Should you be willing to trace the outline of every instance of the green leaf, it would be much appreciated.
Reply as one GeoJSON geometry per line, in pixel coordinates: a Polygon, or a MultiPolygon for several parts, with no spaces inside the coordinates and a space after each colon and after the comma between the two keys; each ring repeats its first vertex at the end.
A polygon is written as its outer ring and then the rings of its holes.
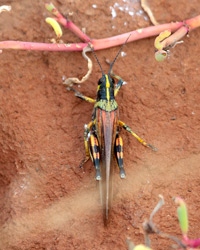
{"type": "Polygon", "coordinates": [[[155,59],[159,62],[160,62],[166,59],[167,55],[167,52],[163,50],[160,50],[156,52],[155,55],[155,59]]]}
{"type": "Polygon", "coordinates": [[[48,11],[52,12],[53,9],[55,9],[55,7],[52,3],[48,3],[46,4],[45,5],[45,6],[48,11]]]}
{"type": "Polygon", "coordinates": [[[180,198],[176,198],[176,202],[180,205],[179,206],[177,209],[178,217],[181,229],[183,234],[187,234],[188,230],[188,219],[187,208],[185,202],[180,198]]]}

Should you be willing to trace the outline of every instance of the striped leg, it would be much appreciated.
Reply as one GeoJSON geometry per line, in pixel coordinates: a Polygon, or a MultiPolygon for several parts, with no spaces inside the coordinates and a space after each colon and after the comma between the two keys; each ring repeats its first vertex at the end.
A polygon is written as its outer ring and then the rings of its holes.
{"type": "Polygon", "coordinates": [[[115,95],[115,98],[118,93],[124,82],[121,77],[114,74],[112,70],[111,69],[110,75],[114,78],[118,80],[118,82],[115,87],[114,92],[114,97],[115,95]]]}
{"type": "Polygon", "coordinates": [[[82,161],[80,166],[81,166],[88,161],[91,156],[92,161],[96,170],[96,180],[100,180],[101,179],[100,168],[100,159],[99,146],[97,137],[95,133],[91,133],[88,140],[89,131],[90,132],[92,127],[95,123],[95,119],[94,121],[92,121],[87,125],[86,125],[84,133],[84,140],[85,146],[86,158],[82,161]]]}
{"type": "Polygon", "coordinates": [[[119,80],[118,81],[118,82],[115,87],[114,92],[114,93],[115,98],[118,93],[120,89],[124,83],[124,82],[121,77],[114,74],[112,69],[110,73],[110,74],[112,78],[119,80]]]}
{"type": "MultiPolygon", "coordinates": [[[[111,70],[110,75],[111,77],[117,80],[118,80],[118,82],[115,87],[114,92],[114,93],[115,98],[118,93],[120,89],[124,83],[124,82],[121,77],[114,74],[113,71],[114,70],[111,70]]],[[[105,61],[111,66],[112,63],[108,60],[105,61]]]]}
{"type": "Polygon", "coordinates": [[[92,121],[87,125],[86,126],[84,132],[84,136],[85,152],[86,156],[84,160],[81,162],[80,167],[82,167],[82,165],[83,165],[89,160],[90,156],[90,154],[88,144],[88,135],[94,123],[94,121],[92,121]]]}
{"type": "Polygon", "coordinates": [[[120,171],[120,176],[121,178],[125,178],[126,174],[125,176],[125,172],[123,166],[123,141],[121,137],[121,135],[120,137],[118,133],[116,136],[115,146],[114,149],[116,160],[117,158],[117,163],[119,167],[120,171]]]}
{"type": "Polygon", "coordinates": [[[76,90],[70,87],[67,87],[67,90],[74,91],[75,92],[75,96],[81,99],[91,103],[95,103],[97,101],[93,99],[86,96],[85,96],[76,90]]]}
{"type": "Polygon", "coordinates": [[[96,135],[93,131],[93,134],[92,132],[89,139],[89,143],[90,155],[92,160],[95,168],[96,170],[96,180],[101,180],[100,167],[100,152],[98,140],[96,135]]]}
{"type": "Polygon", "coordinates": [[[144,141],[131,130],[129,126],[127,126],[124,122],[120,121],[118,121],[120,126],[124,128],[125,129],[130,133],[141,143],[145,146],[149,147],[154,151],[158,151],[158,149],[152,145],[149,144],[144,141]]]}
{"type": "Polygon", "coordinates": [[[115,98],[118,93],[124,82],[121,78],[120,79],[115,87],[114,92],[114,93],[115,98]]]}

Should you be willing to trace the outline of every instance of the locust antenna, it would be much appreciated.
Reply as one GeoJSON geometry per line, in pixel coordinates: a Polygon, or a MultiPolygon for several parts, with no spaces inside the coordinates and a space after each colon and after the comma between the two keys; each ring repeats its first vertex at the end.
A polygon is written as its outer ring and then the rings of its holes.
{"type": "Polygon", "coordinates": [[[90,47],[92,52],[94,55],[94,56],[96,59],[100,67],[102,73],[102,77],[104,75],[103,70],[99,61],[96,55],[96,53],[95,53],[93,48],[91,44],[88,42],[89,47],[90,47]]]}
{"type": "Polygon", "coordinates": [[[115,62],[119,55],[122,50],[128,41],[129,37],[130,39],[131,34],[130,33],[128,37],[122,46],[121,47],[115,58],[111,64],[110,67],[108,74],[109,75],[115,62]]]}

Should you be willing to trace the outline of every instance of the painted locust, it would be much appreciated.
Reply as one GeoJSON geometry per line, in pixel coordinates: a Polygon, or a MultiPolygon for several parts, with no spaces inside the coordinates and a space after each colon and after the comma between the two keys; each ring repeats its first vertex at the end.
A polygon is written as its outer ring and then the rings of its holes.
{"type": "Polygon", "coordinates": [[[85,163],[90,157],[93,162],[96,172],[96,180],[99,181],[101,199],[103,210],[104,224],[107,225],[111,208],[112,192],[112,183],[114,164],[114,157],[119,168],[121,178],[125,178],[125,173],[123,165],[123,142],[122,138],[119,134],[119,127],[122,127],[129,132],[141,143],[145,146],[149,147],[156,151],[157,149],[144,141],[138,136],[123,122],[119,118],[118,105],[115,99],[124,82],[121,78],[113,73],[112,68],[117,58],[123,47],[122,46],[114,60],[110,65],[110,68],[108,74],[104,74],[101,66],[93,50],[92,51],[99,65],[102,72],[102,77],[98,80],[97,95],[96,100],[85,96],[76,90],[70,87],[66,88],[75,92],[75,96],[94,104],[94,107],[92,115],[92,120],[85,126],[84,139],[86,154],[86,158],[83,163],[85,163]],[[114,80],[118,81],[116,85],[114,80]]]}

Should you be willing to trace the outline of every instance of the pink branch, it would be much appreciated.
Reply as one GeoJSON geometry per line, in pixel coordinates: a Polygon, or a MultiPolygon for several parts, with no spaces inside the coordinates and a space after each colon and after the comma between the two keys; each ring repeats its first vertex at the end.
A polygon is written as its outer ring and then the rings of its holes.
{"type": "MultiPolygon", "coordinates": [[[[141,39],[158,35],[162,32],[168,30],[172,32],[179,30],[181,27],[185,27],[187,25],[190,30],[191,30],[200,26],[200,15],[191,19],[189,19],[184,22],[180,22],[164,24],[155,26],[151,26],[146,28],[138,29],[134,31],[126,33],[116,36],[108,38],[100,39],[94,39],[92,40],[77,27],[73,22],[69,21],[57,10],[53,4],[45,4],[46,8],[53,14],[56,16],[56,20],[65,27],[73,32],[73,33],[86,43],[59,44],[35,43],[31,42],[9,41],[4,41],[0,42],[0,49],[16,49],[28,50],[59,51],[82,51],[84,47],[86,47],[88,42],[91,42],[95,50],[99,50],[108,48],[116,46],[123,44],[127,38],[131,33],[131,36],[128,41],[129,42],[135,41],[141,39]]],[[[179,31],[181,32],[174,33],[173,40],[185,34],[185,29],[179,31]]],[[[170,38],[166,38],[171,42],[170,38]]]]}
{"type": "MultiPolygon", "coordinates": [[[[157,26],[153,26],[141,29],[136,30],[131,32],[108,38],[102,39],[95,39],[91,41],[92,45],[94,46],[94,50],[99,50],[108,48],[119,45],[124,43],[130,33],[132,35],[131,36],[128,41],[129,42],[135,41],[141,39],[157,35],[161,32],[166,30],[167,29],[174,31],[180,28],[183,24],[182,22],[176,22],[178,23],[173,23],[165,24],[157,26]]],[[[10,41],[2,41],[4,42],[0,42],[0,49],[15,49],[32,50],[36,50],[59,51],[82,51],[85,46],[86,48],[87,44],[88,43],[83,43],[61,44],[57,44],[35,43],[30,42],[10,41]]],[[[75,27],[74,23],[72,27],[71,25],[71,29],[75,27]]],[[[74,34],[75,33],[77,29],[73,29],[74,34]]]]}
{"type": "Polygon", "coordinates": [[[183,237],[183,243],[187,245],[187,246],[192,248],[196,248],[200,246],[200,238],[198,239],[193,240],[188,238],[185,234],[183,237]]]}
{"type": "Polygon", "coordinates": [[[88,43],[78,43],[66,44],[62,44],[54,43],[56,44],[50,43],[52,44],[42,43],[25,42],[17,41],[2,41],[4,42],[0,42],[0,49],[14,49],[29,50],[55,51],[82,51],[85,46],[86,48],[87,44],[88,43]]]}
{"type": "Polygon", "coordinates": [[[199,15],[195,17],[187,20],[185,22],[186,26],[187,24],[191,30],[196,28],[200,26],[200,15],[199,15]]]}
{"type": "Polygon", "coordinates": [[[126,33],[116,36],[108,38],[95,40],[92,40],[92,44],[94,45],[94,50],[98,50],[112,47],[120,45],[124,43],[124,42],[131,33],[130,39],[129,37],[128,43],[145,38],[154,36],[158,35],[163,31],[168,30],[175,31],[180,28],[183,24],[183,22],[178,22],[176,23],[163,24],[161,25],[155,26],[151,26],[146,28],[138,29],[134,31],[126,33]]]}
{"type": "Polygon", "coordinates": [[[58,10],[52,3],[49,3],[45,4],[46,9],[48,10],[58,18],[55,18],[57,22],[58,22],[66,28],[73,32],[73,33],[83,41],[85,42],[89,42],[92,40],[84,33],[72,22],[68,20],[64,17],[63,16],[58,10]]]}
{"type": "Polygon", "coordinates": [[[63,25],[63,26],[71,31],[78,37],[83,41],[88,42],[92,41],[91,40],[88,36],[79,29],[73,22],[69,21],[68,21],[65,19],[60,19],[56,18],[56,21],[63,25]]]}

